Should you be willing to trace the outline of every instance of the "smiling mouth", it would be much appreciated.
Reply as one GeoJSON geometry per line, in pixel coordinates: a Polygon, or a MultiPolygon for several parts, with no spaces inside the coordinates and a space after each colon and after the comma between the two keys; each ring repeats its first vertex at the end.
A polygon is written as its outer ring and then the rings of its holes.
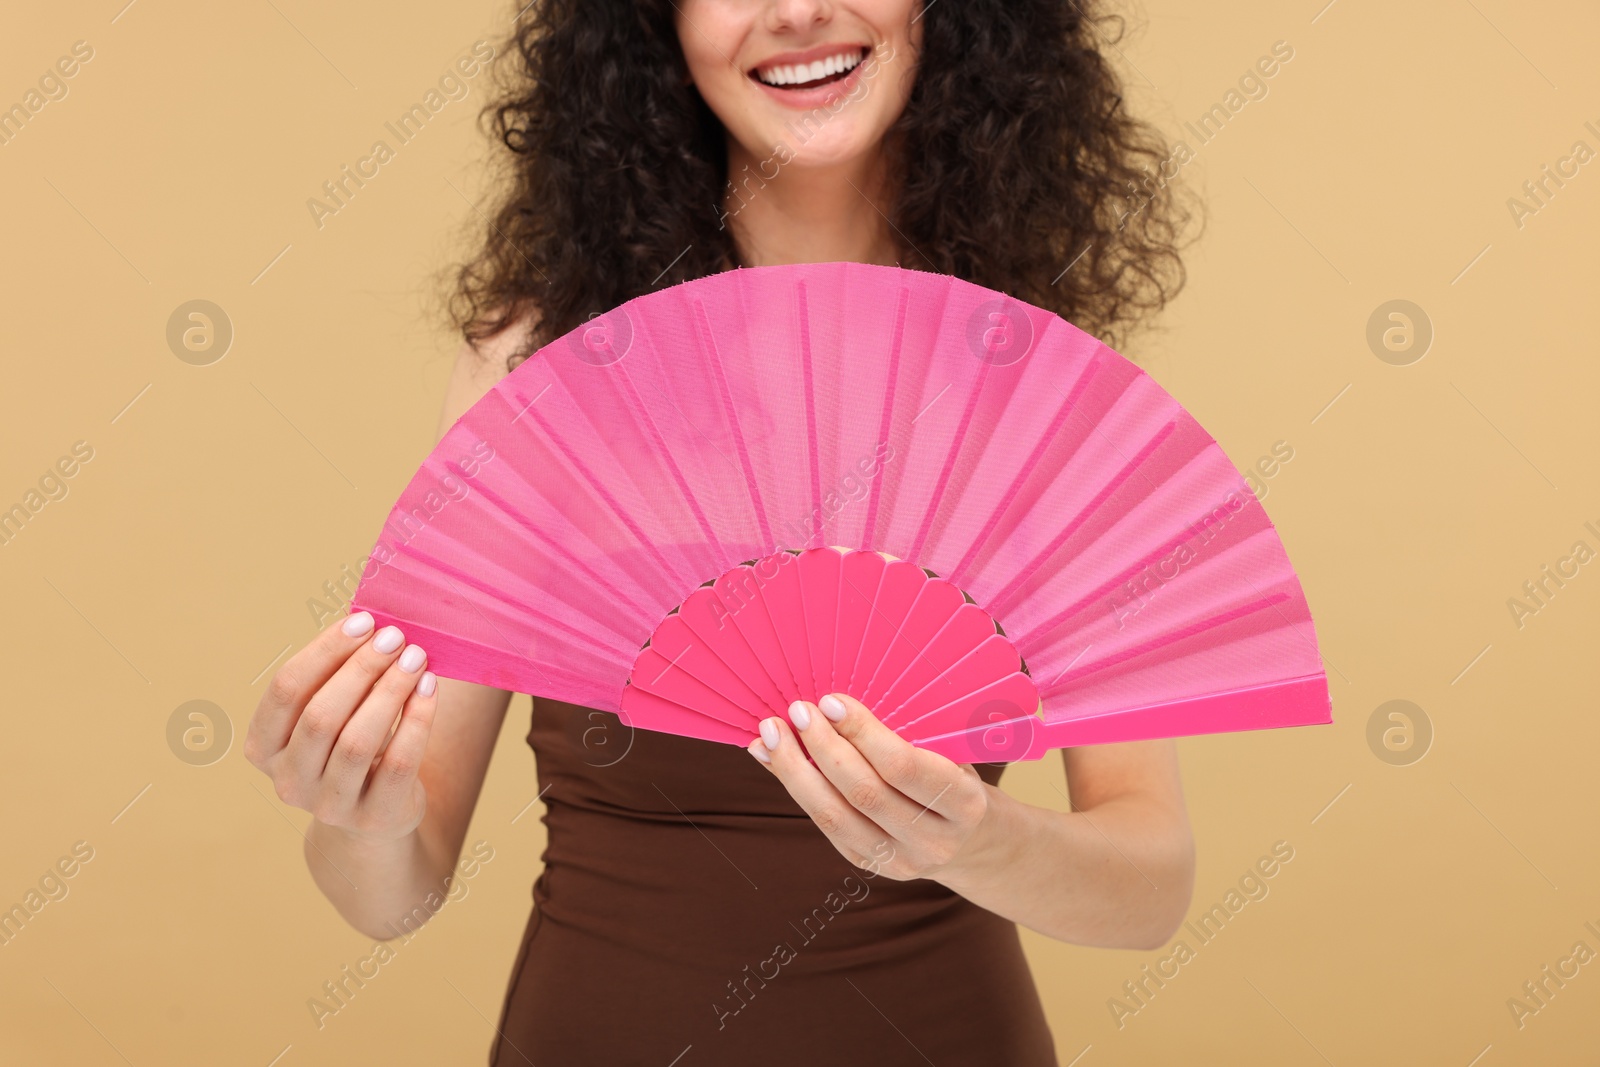
{"type": "Polygon", "coordinates": [[[841,48],[837,53],[808,63],[783,64],[779,63],[764,64],[750,71],[749,76],[764,85],[779,90],[809,90],[843,80],[865,60],[870,50],[866,47],[841,48]]]}

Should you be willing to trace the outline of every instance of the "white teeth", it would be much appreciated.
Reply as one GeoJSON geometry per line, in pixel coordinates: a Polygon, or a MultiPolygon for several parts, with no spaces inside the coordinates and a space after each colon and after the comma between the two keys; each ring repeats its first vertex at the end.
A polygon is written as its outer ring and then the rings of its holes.
{"type": "Polygon", "coordinates": [[[758,79],[766,84],[778,86],[804,84],[847,71],[859,65],[861,58],[859,51],[850,51],[807,64],[778,66],[757,74],[758,79]]]}

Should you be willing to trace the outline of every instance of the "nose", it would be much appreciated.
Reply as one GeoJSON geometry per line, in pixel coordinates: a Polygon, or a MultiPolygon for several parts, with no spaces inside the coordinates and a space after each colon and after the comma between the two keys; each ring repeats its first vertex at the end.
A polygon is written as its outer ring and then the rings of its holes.
{"type": "Polygon", "coordinates": [[[828,0],[771,0],[768,6],[768,27],[770,31],[789,30],[806,30],[831,20],[834,5],[828,0]]]}

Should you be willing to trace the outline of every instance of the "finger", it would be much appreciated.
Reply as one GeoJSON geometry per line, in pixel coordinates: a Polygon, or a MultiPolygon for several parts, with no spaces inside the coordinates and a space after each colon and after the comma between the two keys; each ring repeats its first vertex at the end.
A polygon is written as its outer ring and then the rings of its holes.
{"type": "Polygon", "coordinates": [[[272,677],[250,724],[245,751],[258,766],[284,749],[298,718],[309,700],[334,674],[356,649],[365,643],[374,626],[373,616],[364,610],[326,626],[310,643],[289,658],[272,677]]]}
{"type": "Polygon", "coordinates": [[[362,803],[383,810],[412,801],[421,804],[418,776],[438,707],[437,677],[425,671],[405,703],[399,723],[372,772],[362,803]]]}
{"type": "Polygon", "coordinates": [[[883,830],[850,804],[819,770],[809,762],[789,724],[776,716],[761,721],[760,728],[761,737],[751,743],[750,749],[776,775],[797,803],[841,853],[858,865],[862,857],[874,855],[877,844],[886,838],[883,830]]]}
{"type": "Polygon", "coordinates": [[[380,630],[358,648],[310,698],[295,723],[285,750],[286,764],[301,782],[315,782],[323,775],[330,752],[344,725],[370,691],[377,680],[399,656],[405,638],[397,627],[389,626],[380,630]]]}
{"type": "Polygon", "coordinates": [[[404,650],[389,666],[339,732],[322,775],[321,794],[335,811],[345,812],[354,806],[406,703],[421,680],[426,655],[420,647],[413,645],[404,650]]]}
{"type": "MultiPolygon", "coordinates": [[[[887,833],[901,837],[910,830],[914,821],[924,816],[926,809],[887,781],[851,742],[837,733],[829,718],[808,702],[796,701],[789,709],[790,719],[819,771],[850,805],[887,833]]],[[[911,758],[915,751],[909,743],[891,734],[895,743],[913,751],[893,759],[901,761],[911,758]]],[[[940,816],[930,816],[930,821],[939,821],[940,816]]]]}
{"type": "Polygon", "coordinates": [[[924,809],[947,818],[958,817],[970,796],[970,788],[974,773],[941,755],[916,747],[885,725],[858,700],[846,694],[830,694],[821,698],[818,705],[833,732],[857,751],[883,780],[924,809]]]}

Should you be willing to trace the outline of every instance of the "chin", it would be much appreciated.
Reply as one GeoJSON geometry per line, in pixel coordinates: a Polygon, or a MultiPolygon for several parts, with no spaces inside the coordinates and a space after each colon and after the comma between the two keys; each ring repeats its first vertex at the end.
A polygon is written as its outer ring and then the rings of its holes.
{"type": "Polygon", "coordinates": [[[881,151],[883,134],[874,123],[862,121],[862,117],[840,115],[819,122],[807,123],[802,116],[774,122],[769,120],[751,124],[748,132],[737,137],[746,156],[764,162],[764,173],[771,174],[773,170],[829,168],[851,164],[875,156],[881,151]]]}
{"type": "Polygon", "coordinates": [[[828,131],[799,144],[797,139],[783,139],[791,154],[787,167],[808,169],[846,166],[876,155],[881,151],[881,138],[868,131],[856,132],[842,131],[836,136],[827,136],[828,131]]]}

